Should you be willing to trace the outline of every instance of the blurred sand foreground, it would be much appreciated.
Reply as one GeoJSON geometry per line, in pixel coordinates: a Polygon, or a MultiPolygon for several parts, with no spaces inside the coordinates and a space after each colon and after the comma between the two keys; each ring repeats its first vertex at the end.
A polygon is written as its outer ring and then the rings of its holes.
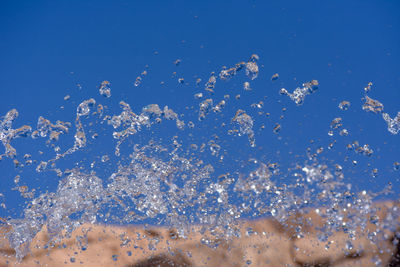
{"type": "MultiPolygon", "coordinates": [[[[312,210],[307,214],[292,216],[285,225],[271,219],[264,219],[252,221],[245,221],[240,223],[241,237],[230,240],[219,240],[209,232],[200,235],[200,226],[194,226],[193,230],[187,238],[179,237],[175,230],[159,227],[145,229],[139,226],[127,226],[123,227],[95,225],[85,225],[75,230],[70,238],[63,239],[60,243],[47,249],[43,248],[49,240],[45,229],[38,233],[31,245],[31,253],[26,256],[18,266],[133,266],[137,267],[152,266],[303,266],[375,266],[375,263],[381,263],[381,266],[400,266],[399,249],[399,241],[400,233],[391,232],[377,233],[382,234],[385,238],[379,242],[371,243],[367,238],[368,234],[372,235],[376,228],[376,224],[368,223],[366,230],[359,229],[350,245],[346,243],[349,236],[342,231],[335,233],[325,242],[319,241],[315,227],[322,227],[326,222],[312,210]],[[214,249],[204,244],[204,236],[219,244],[218,248],[214,249]],[[297,237],[299,230],[304,234],[302,238],[297,237]]],[[[0,239],[0,266],[15,266],[14,250],[8,247],[6,239],[0,239]]],[[[400,202],[384,202],[375,204],[378,209],[377,215],[380,221],[385,218],[389,211],[399,214],[400,202]]],[[[393,226],[399,230],[400,222],[399,217],[393,217],[393,226]]],[[[7,230],[4,226],[0,231],[1,238],[7,230]]]]}

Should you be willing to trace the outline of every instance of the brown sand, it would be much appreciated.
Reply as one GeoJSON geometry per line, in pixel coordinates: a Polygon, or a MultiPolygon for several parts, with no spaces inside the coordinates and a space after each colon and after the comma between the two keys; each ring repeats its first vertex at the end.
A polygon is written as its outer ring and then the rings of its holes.
{"type": "MultiPolygon", "coordinates": [[[[346,248],[347,235],[341,231],[333,234],[326,242],[320,242],[317,237],[318,231],[314,228],[323,226],[325,222],[314,211],[302,216],[293,216],[284,226],[272,219],[264,219],[240,222],[241,237],[230,240],[220,240],[208,231],[200,235],[201,226],[194,226],[192,231],[187,238],[182,238],[172,229],[157,227],[147,230],[139,226],[123,227],[95,225],[85,225],[75,230],[70,238],[65,238],[58,244],[46,249],[42,248],[48,241],[46,229],[42,229],[35,238],[31,245],[31,252],[17,266],[133,266],[137,267],[152,266],[245,266],[249,264],[253,266],[375,266],[374,261],[380,260],[383,266],[400,266],[398,251],[399,246],[394,245],[395,236],[393,232],[385,232],[386,239],[372,244],[367,238],[367,234],[375,231],[376,225],[369,223],[367,229],[359,229],[352,243],[353,248],[346,248]],[[201,241],[207,237],[219,245],[217,249],[210,248],[201,241]],[[86,249],[82,250],[77,241],[77,237],[83,237],[87,242],[86,249]],[[300,225],[304,237],[298,238],[295,229],[300,225]],[[329,249],[324,248],[329,240],[329,249]]],[[[16,262],[14,255],[15,251],[7,246],[7,241],[3,239],[0,243],[0,266],[15,266],[16,262]]],[[[388,208],[395,206],[400,207],[399,203],[389,202],[375,204],[381,209],[378,214],[379,218],[384,218],[388,208]]],[[[393,225],[400,225],[400,221],[393,221],[393,225]]],[[[8,230],[4,228],[0,230],[4,233],[8,230]]]]}

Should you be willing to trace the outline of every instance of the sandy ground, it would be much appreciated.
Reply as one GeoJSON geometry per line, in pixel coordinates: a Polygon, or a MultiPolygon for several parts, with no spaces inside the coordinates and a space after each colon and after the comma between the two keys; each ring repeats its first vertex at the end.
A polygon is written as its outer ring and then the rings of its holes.
{"type": "MultiPolygon", "coordinates": [[[[65,238],[60,243],[48,245],[48,236],[45,227],[39,232],[30,246],[31,251],[19,264],[15,258],[15,251],[9,247],[6,239],[0,239],[0,266],[133,266],[137,267],[150,266],[266,266],[374,266],[379,263],[383,266],[400,266],[400,262],[398,253],[399,247],[395,233],[388,230],[380,233],[376,231],[376,224],[369,223],[366,229],[358,229],[354,239],[348,245],[348,235],[341,231],[335,233],[324,242],[319,241],[318,234],[322,233],[315,229],[324,226],[327,222],[314,212],[306,214],[293,216],[283,225],[272,219],[263,219],[252,221],[242,221],[236,226],[240,228],[241,236],[230,240],[219,239],[217,231],[211,232],[204,226],[193,226],[191,232],[185,237],[179,236],[177,232],[173,229],[158,227],[145,229],[141,226],[129,226],[121,227],[105,225],[84,225],[74,231],[71,237],[65,238]],[[385,236],[380,242],[370,242],[369,237],[375,234],[385,236]],[[219,245],[216,249],[209,247],[206,242],[211,242],[219,245]]],[[[388,210],[397,210],[400,206],[398,202],[383,202],[374,205],[379,209],[378,216],[380,221],[388,215],[388,210]]],[[[400,223],[399,218],[393,218],[393,225],[399,230],[400,223]]],[[[10,229],[2,227],[0,238],[10,229]]]]}

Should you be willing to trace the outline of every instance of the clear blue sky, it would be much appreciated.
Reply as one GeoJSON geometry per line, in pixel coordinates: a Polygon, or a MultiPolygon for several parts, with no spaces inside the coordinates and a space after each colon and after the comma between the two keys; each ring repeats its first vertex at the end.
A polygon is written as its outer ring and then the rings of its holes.
{"type": "MultiPolygon", "coordinates": [[[[381,115],[362,111],[363,88],[370,82],[374,82],[369,96],[384,103],[384,111],[394,117],[400,109],[400,1],[158,1],[97,1],[0,1],[0,116],[15,108],[20,112],[14,126],[28,124],[35,128],[38,117],[43,116],[54,122],[59,119],[73,122],[76,105],[90,96],[119,112],[118,102],[123,99],[138,113],[144,105],[155,103],[168,106],[178,112],[195,116],[184,108],[199,105],[192,95],[203,90],[204,83],[212,71],[219,72],[224,65],[231,66],[240,61],[247,61],[252,54],[259,55],[260,76],[251,83],[252,91],[246,92],[241,88],[245,75],[226,83],[217,81],[215,100],[229,93],[232,98],[239,92],[242,96],[241,103],[230,107],[233,111],[244,106],[250,112],[249,104],[264,100],[264,112],[270,112],[271,116],[263,120],[255,115],[257,128],[264,122],[267,128],[261,133],[255,127],[257,147],[253,149],[248,146],[247,138],[231,138],[231,146],[244,158],[253,157],[269,162],[280,162],[282,172],[294,163],[304,163],[306,147],[311,147],[315,151],[320,145],[326,149],[320,160],[338,162],[344,165],[347,179],[357,188],[379,191],[391,181],[396,192],[400,192],[400,171],[393,171],[393,163],[400,160],[400,135],[390,135],[381,115]],[[313,79],[319,80],[319,90],[306,98],[303,106],[297,106],[286,96],[279,95],[279,89],[284,87],[290,91],[313,79]],[[356,140],[361,144],[369,144],[374,150],[374,155],[368,157],[347,151],[345,145],[356,140]],[[337,117],[342,117],[344,126],[351,134],[346,137],[337,135],[333,138],[328,136],[330,122],[337,117]],[[111,81],[112,97],[108,100],[99,95],[98,87],[103,80],[111,81]],[[342,111],[337,106],[343,99],[351,102],[350,110],[342,111]],[[135,80],[145,69],[148,73],[137,88],[133,84],[135,80]],[[283,126],[278,136],[271,131],[276,122],[283,126]],[[334,139],[338,140],[333,151],[328,151],[327,146],[334,139]],[[378,168],[379,174],[375,178],[370,175],[372,168],[378,168]],[[195,82],[198,77],[202,78],[201,87],[195,88],[195,82]],[[279,72],[279,79],[272,82],[270,77],[279,72]],[[185,84],[178,84],[178,77],[185,78],[185,84]],[[179,66],[172,64],[177,58],[182,60],[179,66]],[[360,162],[356,167],[351,164],[352,159],[360,162]],[[71,100],[63,101],[65,95],[71,95],[71,100]],[[293,155],[300,155],[297,162],[293,155]]],[[[51,172],[39,175],[32,172],[15,169],[10,158],[0,162],[0,186],[10,210],[0,209],[0,216],[18,216],[24,201],[12,188],[14,176],[21,173],[21,182],[38,191],[55,190],[59,179],[51,172]]],[[[18,138],[11,143],[17,148],[19,160],[26,153],[42,149],[46,139],[41,140],[41,146],[29,139],[18,138]]],[[[80,162],[84,165],[91,162],[84,154],[71,157],[64,164],[80,162]]],[[[92,151],[112,152],[112,144],[96,144],[92,151]]],[[[71,134],[60,142],[71,145],[71,134]]],[[[234,164],[227,162],[221,169],[233,168],[234,164]]],[[[196,132],[194,139],[203,139],[202,133],[196,132]]],[[[179,130],[165,129],[171,136],[179,130]]],[[[204,125],[215,126],[211,120],[204,125]]],[[[163,136],[162,127],[157,134],[163,136]]]]}

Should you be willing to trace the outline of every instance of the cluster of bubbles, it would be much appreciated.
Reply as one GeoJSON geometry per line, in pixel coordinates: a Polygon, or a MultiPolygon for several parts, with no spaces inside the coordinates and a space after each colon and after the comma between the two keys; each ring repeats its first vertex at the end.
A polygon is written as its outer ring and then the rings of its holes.
{"type": "MultiPolygon", "coordinates": [[[[29,190],[28,186],[18,186],[18,191],[29,201],[20,218],[7,218],[2,222],[13,229],[5,234],[16,253],[16,257],[21,258],[28,253],[30,243],[38,232],[46,225],[50,238],[49,244],[70,236],[73,230],[85,223],[107,222],[126,223],[139,223],[149,221],[171,225],[184,237],[192,224],[200,223],[209,229],[218,228],[215,234],[222,238],[237,236],[241,234],[236,226],[239,218],[271,216],[284,224],[291,215],[313,208],[317,204],[327,208],[323,215],[330,223],[325,225],[319,237],[321,241],[327,240],[336,230],[345,226],[347,233],[355,233],[359,227],[366,227],[368,221],[364,215],[373,213],[372,202],[375,197],[385,193],[354,192],[351,185],[345,182],[341,166],[337,164],[332,168],[317,161],[313,155],[309,156],[310,162],[286,171],[288,176],[294,177],[295,183],[281,183],[278,178],[281,174],[278,163],[266,162],[250,159],[252,170],[244,173],[237,169],[220,172],[217,164],[206,163],[202,155],[206,149],[221,162],[228,153],[214,133],[213,139],[199,145],[194,142],[185,147],[184,140],[174,136],[170,144],[163,144],[155,140],[134,144],[128,154],[121,153],[121,148],[132,143],[132,137],[165,121],[173,121],[178,131],[197,128],[193,121],[183,121],[182,116],[167,106],[161,107],[157,104],[150,104],[135,113],[129,104],[123,101],[119,102],[121,113],[114,114],[92,97],[77,105],[75,123],[59,121],[53,122],[40,116],[35,129],[27,125],[13,129],[13,124],[19,113],[13,108],[3,117],[0,126],[0,138],[6,151],[0,157],[10,158],[21,167],[37,164],[35,170],[41,173],[50,167],[60,178],[56,191],[38,193],[35,188],[29,190]],[[92,171],[88,173],[76,163],[74,168],[62,170],[56,166],[58,161],[88,146],[87,130],[85,120],[96,117],[96,122],[110,126],[115,144],[114,157],[118,159],[117,170],[107,177],[101,177],[92,171]],[[24,155],[25,163],[17,161],[17,150],[10,144],[15,138],[30,137],[34,139],[48,137],[47,143],[56,153],[55,157],[39,163],[28,154],[24,155]],[[73,145],[63,152],[56,144],[60,136],[68,134],[74,124],[75,128],[73,145]],[[354,214],[349,218],[343,219],[350,208],[354,214]]],[[[229,68],[224,67],[217,75],[214,71],[204,85],[204,92],[195,93],[194,98],[199,101],[197,112],[200,126],[211,113],[225,120],[221,126],[232,125],[226,132],[232,136],[246,136],[250,147],[256,147],[255,119],[243,107],[227,117],[224,109],[231,96],[225,95],[223,100],[215,101],[211,96],[216,88],[217,80],[229,81],[243,69],[248,80],[244,84],[244,90],[250,90],[250,82],[259,76],[258,56],[253,54],[247,62],[242,61],[229,68]]],[[[283,87],[279,93],[288,96],[297,105],[303,105],[305,97],[317,91],[319,84],[317,80],[312,80],[295,89],[291,94],[283,87]]],[[[383,110],[383,104],[365,95],[364,110],[380,114],[383,110]]],[[[336,117],[330,124],[330,136],[336,131],[341,135],[348,135],[341,117],[336,117]]],[[[374,153],[369,144],[361,145],[356,141],[346,147],[363,155],[370,156],[374,153]]],[[[384,112],[383,117],[388,124],[391,134],[398,134],[400,125],[400,112],[393,120],[384,112]]],[[[400,218],[400,211],[394,209],[389,212],[392,220],[383,220],[379,226],[383,228],[391,228],[394,218],[400,218]]],[[[107,98],[111,97],[111,85],[109,81],[102,81],[98,93],[107,98]]],[[[249,107],[262,112],[264,102],[260,100],[249,107]]],[[[101,163],[111,163],[112,155],[101,155],[101,163]]],[[[339,105],[340,109],[347,110],[351,103],[343,100],[339,105]]],[[[138,87],[146,71],[136,78],[134,85],[138,87]]],[[[282,126],[276,122],[272,132],[278,134],[282,126]]],[[[371,242],[375,242],[382,233],[378,232],[371,236],[371,242]]],[[[280,74],[273,74],[271,81],[277,80],[280,74]]],[[[17,176],[14,182],[19,185],[21,177],[17,176]]],[[[96,139],[99,134],[94,132],[91,139],[96,139]]],[[[297,235],[302,236],[302,229],[298,228],[297,235]]],[[[400,164],[396,162],[393,167],[399,169],[400,164]]],[[[372,84],[364,89],[369,92],[372,84]]],[[[321,147],[316,154],[323,153],[321,147]]],[[[174,65],[181,64],[178,59],[174,65]]]]}

